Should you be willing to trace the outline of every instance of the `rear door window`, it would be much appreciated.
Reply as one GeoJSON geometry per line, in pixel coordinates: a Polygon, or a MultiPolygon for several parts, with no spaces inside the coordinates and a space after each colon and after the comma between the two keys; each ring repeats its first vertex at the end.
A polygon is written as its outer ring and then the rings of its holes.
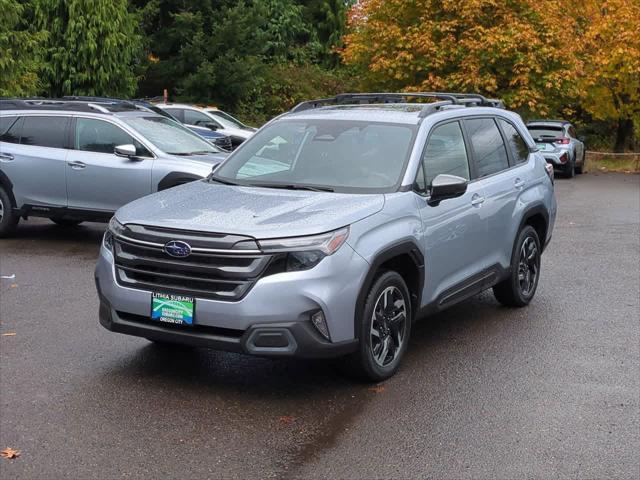
{"type": "Polygon", "coordinates": [[[516,164],[524,163],[528,160],[529,152],[529,148],[515,127],[510,123],[499,118],[499,122],[502,128],[516,164]]]}
{"type": "Polygon", "coordinates": [[[20,142],[21,144],[54,148],[67,148],[67,128],[69,121],[69,117],[51,116],[26,116],[23,120],[20,142]]]}
{"type": "Polygon", "coordinates": [[[474,153],[474,157],[478,173],[478,177],[482,177],[494,174],[509,168],[507,152],[502,136],[493,118],[483,118],[479,119],[469,119],[464,121],[468,131],[474,153]]]}
{"type": "Polygon", "coordinates": [[[0,115],[0,135],[3,135],[13,124],[16,121],[18,117],[16,116],[8,116],[0,115]]]}

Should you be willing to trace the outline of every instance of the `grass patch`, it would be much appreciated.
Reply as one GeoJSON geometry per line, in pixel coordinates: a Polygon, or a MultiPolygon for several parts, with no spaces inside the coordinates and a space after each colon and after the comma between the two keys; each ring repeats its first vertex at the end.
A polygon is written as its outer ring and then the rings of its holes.
{"type": "Polygon", "coordinates": [[[586,171],[605,171],[631,173],[640,173],[640,154],[630,155],[618,155],[603,153],[587,153],[586,162],[586,171]]]}

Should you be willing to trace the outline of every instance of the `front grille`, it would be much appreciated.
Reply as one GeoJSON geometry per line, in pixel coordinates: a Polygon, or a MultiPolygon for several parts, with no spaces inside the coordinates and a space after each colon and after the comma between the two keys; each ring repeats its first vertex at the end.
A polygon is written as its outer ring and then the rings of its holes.
{"type": "Polygon", "coordinates": [[[273,257],[254,250],[246,253],[232,250],[232,246],[239,242],[250,243],[251,238],[228,235],[200,234],[196,232],[178,231],[134,225],[127,225],[121,235],[114,238],[113,245],[117,280],[120,285],[145,290],[180,294],[202,298],[235,301],[242,299],[265,272],[273,257]],[[162,247],[170,240],[183,240],[190,244],[193,250],[189,256],[184,258],[170,257],[162,247]]]}

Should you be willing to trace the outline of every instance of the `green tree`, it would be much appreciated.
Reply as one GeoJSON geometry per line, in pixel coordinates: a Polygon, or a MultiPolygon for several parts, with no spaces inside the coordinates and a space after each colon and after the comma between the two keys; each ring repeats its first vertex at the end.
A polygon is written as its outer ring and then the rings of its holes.
{"type": "Polygon", "coordinates": [[[38,71],[41,66],[41,43],[44,38],[43,32],[34,32],[30,30],[28,20],[32,13],[27,6],[15,0],[0,0],[0,58],[0,96],[28,96],[36,94],[39,89],[38,71]]]}
{"type": "Polygon", "coordinates": [[[48,35],[44,50],[45,65],[42,71],[42,78],[48,92],[52,96],[73,94],[82,95],[97,95],[128,96],[134,93],[137,87],[136,68],[140,60],[141,48],[141,37],[138,33],[138,18],[134,13],[128,12],[128,0],[34,0],[36,7],[36,27],[48,30],[48,35]]]}

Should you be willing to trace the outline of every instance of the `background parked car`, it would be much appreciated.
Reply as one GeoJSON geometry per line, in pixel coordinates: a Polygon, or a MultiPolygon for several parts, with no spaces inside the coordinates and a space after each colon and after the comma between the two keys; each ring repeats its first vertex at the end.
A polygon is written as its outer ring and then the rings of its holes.
{"type": "Polygon", "coordinates": [[[583,172],[585,160],[585,147],[583,141],[579,139],[573,126],[570,122],[562,120],[534,120],[527,123],[527,127],[535,141],[538,148],[545,158],[547,162],[553,164],[554,168],[561,170],[566,177],[572,178],[576,172],[579,174],[583,172]]]}
{"type": "Polygon", "coordinates": [[[106,221],[122,205],[147,194],[206,177],[214,166],[223,160],[227,154],[177,122],[129,102],[117,101],[27,100],[0,100],[0,237],[10,233],[21,217],[44,216],[61,225],[75,225],[85,220],[106,221]]]}
{"type": "MultiPolygon", "coordinates": [[[[105,97],[77,96],[66,96],[62,98],[69,100],[108,102],[129,102],[135,105],[143,107],[153,112],[171,119],[179,123],[184,123],[165,110],[158,107],[146,99],[140,99],[128,100],[105,97]]],[[[216,146],[226,151],[232,150],[232,145],[230,137],[220,132],[205,127],[190,125],[185,126],[191,130],[216,146]]]]}
{"type": "Polygon", "coordinates": [[[210,107],[201,107],[193,105],[170,103],[160,103],[156,105],[166,111],[188,126],[197,126],[206,127],[229,136],[231,138],[232,148],[234,149],[255,132],[254,128],[244,126],[238,121],[242,126],[235,125],[228,119],[223,120],[219,114],[212,113],[212,111],[221,112],[210,107]]]}

